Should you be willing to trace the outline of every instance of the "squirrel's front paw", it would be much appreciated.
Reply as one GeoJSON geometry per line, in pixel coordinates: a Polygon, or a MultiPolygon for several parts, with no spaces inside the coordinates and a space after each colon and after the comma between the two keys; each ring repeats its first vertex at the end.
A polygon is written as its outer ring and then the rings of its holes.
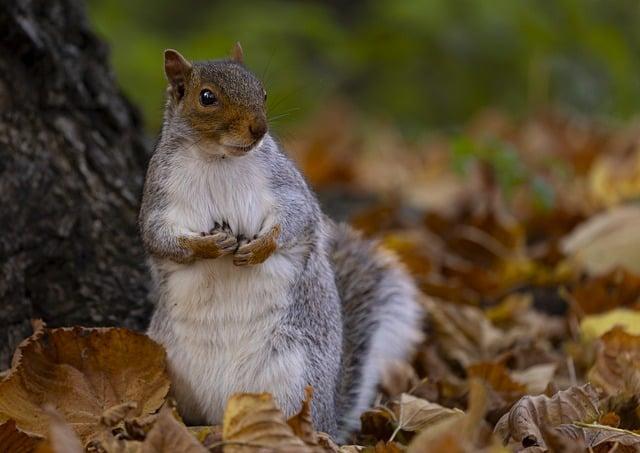
{"type": "Polygon", "coordinates": [[[238,245],[237,240],[231,233],[221,228],[213,228],[209,234],[201,232],[200,236],[184,236],[179,239],[180,244],[191,251],[194,257],[202,259],[212,259],[231,254],[235,251],[238,245]]]}
{"type": "Polygon", "coordinates": [[[273,254],[277,247],[277,240],[280,233],[280,226],[275,224],[267,233],[252,240],[240,239],[238,248],[235,252],[233,258],[234,265],[238,266],[255,265],[264,262],[267,258],[273,254]]]}

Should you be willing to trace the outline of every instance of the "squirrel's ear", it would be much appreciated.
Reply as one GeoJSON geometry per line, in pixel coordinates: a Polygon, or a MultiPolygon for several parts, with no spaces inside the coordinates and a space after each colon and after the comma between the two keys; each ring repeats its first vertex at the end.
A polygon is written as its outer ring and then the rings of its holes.
{"type": "Polygon", "coordinates": [[[240,64],[243,64],[243,50],[241,46],[240,42],[236,42],[234,46],[231,51],[231,60],[240,64]]]}
{"type": "Polygon", "coordinates": [[[171,49],[167,49],[164,53],[164,64],[166,77],[173,87],[177,88],[178,92],[181,90],[184,91],[184,84],[188,75],[192,68],[191,63],[184,58],[178,51],[171,49]]]}

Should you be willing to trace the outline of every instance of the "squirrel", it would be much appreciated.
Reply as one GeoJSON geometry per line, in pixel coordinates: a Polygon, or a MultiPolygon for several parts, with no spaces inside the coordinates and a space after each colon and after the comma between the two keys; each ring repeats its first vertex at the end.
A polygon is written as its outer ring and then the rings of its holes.
{"type": "Polygon", "coordinates": [[[347,225],[336,223],[325,216],[302,175],[268,131],[265,90],[258,78],[245,67],[239,42],[228,59],[190,62],[174,49],[164,51],[164,68],[168,82],[166,106],[161,133],[148,166],[139,219],[141,237],[149,259],[156,305],[147,334],[165,347],[173,395],[187,424],[220,424],[228,397],[237,392],[270,392],[285,415],[291,416],[300,409],[307,385],[314,387],[312,417],[315,427],[341,441],[358,426],[360,414],[372,404],[381,375],[389,362],[408,358],[421,338],[422,311],[415,284],[395,256],[347,225]]]}

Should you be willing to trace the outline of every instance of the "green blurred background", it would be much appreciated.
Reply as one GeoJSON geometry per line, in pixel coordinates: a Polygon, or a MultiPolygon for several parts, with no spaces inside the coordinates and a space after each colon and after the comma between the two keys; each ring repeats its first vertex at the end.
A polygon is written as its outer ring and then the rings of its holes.
{"type": "Polygon", "coordinates": [[[125,92],[142,108],[148,130],[155,133],[160,123],[165,83],[162,70],[162,49],[169,47],[178,49],[191,60],[225,56],[236,39],[243,44],[247,65],[263,78],[269,92],[270,115],[284,115],[278,123],[281,128],[303,120],[333,100],[341,98],[353,103],[364,118],[394,122],[408,137],[438,128],[455,128],[479,110],[492,105],[517,115],[551,104],[588,114],[616,119],[628,118],[640,109],[640,0],[404,0],[298,1],[114,0],[88,0],[88,11],[97,30],[111,44],[113,64],[125,92]]]}

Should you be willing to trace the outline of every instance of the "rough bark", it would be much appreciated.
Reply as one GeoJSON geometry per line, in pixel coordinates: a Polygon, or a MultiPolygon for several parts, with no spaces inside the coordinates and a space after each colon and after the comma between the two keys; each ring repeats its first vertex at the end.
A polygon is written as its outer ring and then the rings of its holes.
{"type": "Polygon", "coordinates": [[[136,227],[136,220],[147,154],[137,113],[120,92],[108,64],[107,48],[92,32],[81,4],[74,0],[0,0],[0,370],[7,364],[15,345],[31,331],[29,318],[42,318],[50,325],[122,325],[134,328],[143,328],[149,312],[144,259],[136,227]]]}

